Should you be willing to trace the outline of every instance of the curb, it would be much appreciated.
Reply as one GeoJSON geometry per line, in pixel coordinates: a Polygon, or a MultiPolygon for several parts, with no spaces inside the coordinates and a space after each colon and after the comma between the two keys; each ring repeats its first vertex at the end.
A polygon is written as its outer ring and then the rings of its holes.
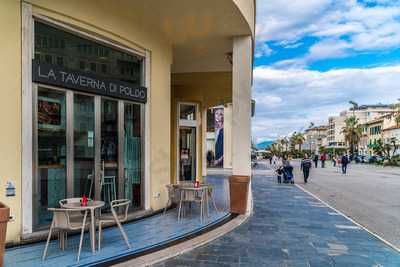
{"type": "Polygon", "coordinates": [[[308,194],[339,214],[344,217],[348,220],[352,222],[354,224],[358,226],[384,243],[388,246],[400,253],[400,248],[399,248],[379,235],[376,233],[370,230],[366,227],[359,223],[342,212],[338,210],[314,194],[308,191],[308,190],[297,184],[295,184],[295,186],[304,192],[308,194]]]}

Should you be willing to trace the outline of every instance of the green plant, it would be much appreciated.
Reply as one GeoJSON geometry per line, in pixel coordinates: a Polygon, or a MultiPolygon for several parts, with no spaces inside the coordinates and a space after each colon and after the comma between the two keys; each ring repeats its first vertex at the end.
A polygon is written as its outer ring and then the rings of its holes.
{"type": "Polygon", "coordinates": [[[349,145],[352,156],[353,155],[360,140],[362,135],[362,127],[358,124],[358,120],[355,116],[351,116],[345,119],[345,125],[342,129],[342,133],[343,133],[347,144],[349,145]]]}

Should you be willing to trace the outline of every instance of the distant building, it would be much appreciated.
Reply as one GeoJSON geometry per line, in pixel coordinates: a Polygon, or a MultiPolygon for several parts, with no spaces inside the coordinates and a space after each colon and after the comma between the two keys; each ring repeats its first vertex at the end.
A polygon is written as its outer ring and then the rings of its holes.
{"type": "Polygon", "coordinates": [[[345,126],[346,113],[342,112],[340,116],[335,116],[329,117],[328,123],[327,136],[327,147],[330,148],[344,148],[346,147],[344,135],[342,131],[344,126],[345,126]]]}
{"type": "Polygon", "coordinates": [[[314,153],[318,154],[320,148],[325,146],[326,144],[327,133],[328,127],[326,126],[317,126],[319,127],[314,127],[310,128],[305,131],[305,141],[302,147],[304,151],[305,150],[309,150],[313,153],[314,153]]]}

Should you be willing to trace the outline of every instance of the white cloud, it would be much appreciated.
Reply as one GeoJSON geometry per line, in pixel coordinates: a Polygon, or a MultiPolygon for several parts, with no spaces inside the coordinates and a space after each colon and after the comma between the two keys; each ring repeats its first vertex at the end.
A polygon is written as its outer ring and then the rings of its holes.
{"type": "Polygon", "coordinates": [[[355,0],[318,0],[296,1],[289,2],[278,0],[259,0],[257,3],[257,20],[256,31],[258,43],[263,43],[267,41],[274,41],[282,44],[289,43],[293,43],[305,36],[314,36],[322,39],[327,38],[331,40],[346,36],[348,37],[347,48],[356,51],[360,51],[381,50],[400,46],[400,1],[374,0],[367,1],[378,5],[369,6],[355,0]]]}
{"type": "Polygon", "coordinates": [[[348,42],[341,40],[330,39],[326,39],[312,46],[309,50],[309,54],[306,56],[307,60],[311,60],[312,61],[322,59],[333,58],[337,58],[344,57],[348,55],[348,51],[346,51],[350,48],[350,44],[348,42]]]}
{"type": "Polygon", "coordinates": [[[365,69],[344,69],[322,72],[300,69],[289,69],[285,70],[268,67],[257,67],[254,71],[253,97],[256,101],[256,115],[254,119],[252,128],[254,138],[274,139],[279,136],[286,135],[291,132],[300,130],[311,122],[318,124],[326,123],[328,116],[335,115],[349,107],[348,101],[353,100],[361,104],[390,103],[395,102],[400,95],[400,66],[390,66],[365,69]]]}
{"type": "Polygon", "coordinates": [[[258,44],[255,49],[255,54],[253,55],[257,58],[265,56],[268,56],[272,54],[273,52],[273,50],[265,43],[260,43],[262,44],[258,44]]]}

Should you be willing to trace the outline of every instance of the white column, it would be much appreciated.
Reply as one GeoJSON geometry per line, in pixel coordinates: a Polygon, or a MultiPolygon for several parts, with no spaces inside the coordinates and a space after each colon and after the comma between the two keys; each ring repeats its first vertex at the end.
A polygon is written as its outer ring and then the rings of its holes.
{"type": "Polygon", "coordinates": [[[233,39],[233,51],[232,96],[233,100],[232,123],[232,161],[233,175],[242,175],[251,176],[251,92],[252,66],[252,40],[251,36],[240,36],[233,39]]]}
{"type": "Polygon", "coordinates": [[[224,136],[223,134],[224,152],[223,151],[224,158],[223,165],[224,169],[228,169],[232,168],[232,105],[233,104],[229,103],[224,107],[224,136]]]}

